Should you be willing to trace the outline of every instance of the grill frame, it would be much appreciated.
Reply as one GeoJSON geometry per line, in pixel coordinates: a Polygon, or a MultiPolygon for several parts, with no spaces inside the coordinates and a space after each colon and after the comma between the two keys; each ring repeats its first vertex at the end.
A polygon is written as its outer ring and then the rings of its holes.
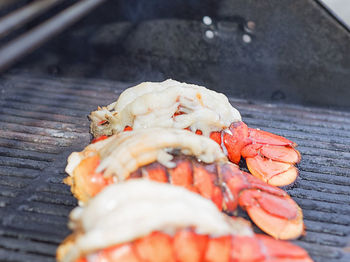
{"type": "MultiPolygon", "coordinates": [[[[84,0],[73,4],[51,18],[36,26],[36,27],[12,40],[8,43],[0,47],[0,72],[5,70],[8,68],[18,60],[35,49],[79,20],[95,8],[102,4],[106,0],[84,0]]],[[[17,29],[29,24],[30,21],[35,20],[35,18],[61,4],[65,4],[65,0],[40,0],[28,3],[24,3],[24,5],[0,18],[0,40],[8,35],[13,32],[16,32],[17,29]]],[[[16,4],[16,1],[6,1],[2,4],[0,4],[0,12],[2,7],[12,6],[16,4]]]]}
{"type": "MultiPolygon", "coordinates": [[[[2,76],[0,84],[0,261],[53,261],[56,247],[69,232],[66,226],[68,213],[77,203],[61,180],[66,176],[64,172],[67,156],[73,151],[82,149],[90,142],[89,123],[86,116],[99,105],[105,105],[115,100],[120,92],[131,84],[127,83],[98,80],[84,80],[63,78],[37,77],[23,74],[2,76]]],[[[316,261],[346,262],[350,260],[349,246],[350,202],[350,161],[350,112],[322,108],[294,105],[272,104],[230,98],[230,102],[241,111],[243,119],[249,126],[273,132],[287,137],[298,143],[303,158],[299,166],[300,176],[296,183],[286,190],[303,209],[307,231],[307,235],[294,242],[307,249],[316,261]]]]}

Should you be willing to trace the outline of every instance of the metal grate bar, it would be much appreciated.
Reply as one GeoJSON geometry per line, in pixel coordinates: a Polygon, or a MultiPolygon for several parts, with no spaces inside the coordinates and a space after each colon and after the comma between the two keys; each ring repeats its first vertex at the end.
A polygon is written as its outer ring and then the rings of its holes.
{"type": "Polygon", "coordinates": [[[38,0],[31,3],[15,11],[0,19],[0,38],[4,37],[12,31],[20,27],[27,22],[32,20],[41,14],[63,1],[64,0],[38,0]]]}
{"type": "MultiPolygon", "coordinates": [[[[31,127],[35,127],[50,128],[56,130],[68,131],[72,133],[79,133],[86,132],[86,128],[88,125],[80,119],[78,120],[66,115],[58,115],[54,113],[50,113],[38,111],[33,111],[36,109],[34,104],[32,107],[32,111],[25,110],[31,106],[29,105],[23,107],[18,107],[15,109],[10,108],[6,108],[0,109],[0,118],[3,123],[21,124],[25,126],[31,127]],[[23,108],[22,110],[19,108],[23,108]]],[[[65,110],[60,110],[63,114],[65,110]]]]}
{"type": "Polygon", "coordinates": [[[56,146],[44,145],[39,143],[31,142],[25,142],[16,140],[6,139],[0,138],[0,146],[8,148],[12,148],[30,151],[34,151],[47,153],[52,154],[56,153],[60,151],[56,146]]]}
{"type": "Polygon", "coordinates": [[[326,183],[329,183],[337,185],[341,185],[350,186],[350,182],[348,178],[347,177],[343,175],[339,175],[339,174],[336,176],[332,174],[329,174],[323,173],[321,176],[319,172],[315,173],[303,170],[303,178],[304,180],[313,181],[318,181],[326,183]]]}
{"type": "MultiPolygon", "coordinates": [[[[7,44],[0,49],[0,71],[5,70],[23,56],[34,50],[36,48],[74,23],[105,1],[106,0],[81,0],[66,9],[28,32],[18,37],[7,44]]],[[[0,24],[0,35],[5,35],[10,31],[33,18],[48,9],[62,1],[58,0],[54,1],[48,0],[40,0],[42,1],[37,1],[9,15],[2,20],[0,24]]]]}
{"type": "Polygon", "coordinates": [[[231,103],[236,106],[240,106],[244,107],[247,111],[251,110],[255,110],[264,109],[264,111],[275,114],[277,111],[277,114],[286,114],[290,113],[296,115],[301,116],[305,115],[312,118],[322,115],[327,116],[327,120],[331,120],[335,116],[350,116],[350,111],[343,111],[339,110],[339,111],[331,109],[315,107],[308,107],[299,105],[295,105],[289,104],[290,105],[278,104],[272,104],[259,102],[249,101],[241,99],[234,98],[230,98],[231,103]]]}
{"type": "MultiPolygon", "coordinates": [[[[311,118],[304,115],[302,116],[298,116],[300,123],[304,125],[315,126],[319,127],[332,128],[336,129],[339,128],[343,129],[348,127],[349,122],[344,124],[343,118],[339,117],[336,117],[329,120],[327,120],[327,116],[322,115],[320,116],[311,118]],[[316,123],[315,120],[319,120],[316,123]]],[[[274,121],[279,121],[285,123],[289,123],[294,121],[295,115],[283,114],[285,115],[278,114],[276,114],[272,116],[274,121]]],[[[270,120],[271,115],[267,115],[258,111],[251,111],[250,113],[246,112],[246,113],[245,117],[249,118],[249,115],[254,114],[254,116],[258,116],[262,120],[270,120]]]]}
{"type": "Polygon", "coordinates": [[[64,138],[73,139],[78,137],[79,136],[77,133],[69,132],[63,133],[61,132],[63,131],[54,129],[41,127],[34,127],[9,123],[0,123],[0,129],[5,130],[9,130],[9,131],[25,133],[36,135],[51,137],[60,138],[64,138]]]}
{"type": "MultiPolygon", "coordinates": [[[[7,107],[8,108],[0,108],[0,114],[2,114],[5,116],[9,115],[13,116],[17,116],[27,118],[41,120],[47,120],[44,122],[55,122],[60,125],[58,126],[60,127],[64,126],[65,123],[74,124],[74,125],[79,124],[87,126],[86,121],[83,121],[80,117],[65,115],[54,113],[42,112],[38,111],[34,111],[34,107],[32,110],[28,110],[22,111],[24,110],[20,108],[22,107],[15,108],[11,108],[7,107]]],[[[75,130],[71,130],[71,132],[76,132],[75,130]]]]}
{"type": "Polygon", "coordinates": [[[63,145],[67,145],[71,143],[70,139],[62,138],[58,139],[51,136],[52,137],[45,137],[40,135],[36,135],[25,133],[9,131],[2,130],[1,134],[0,132],[0,137],[9,139],[13,139],[26,142],[33,142],[50,145],[56,145],[54,146],[63,145]]]}
{"type": "Polygon", "coordinates": [[[28,254],[18,253],[18,250],[13,250],[5,249],[0,247],[0,257],[6,257],[6,260],[9,262],[28,261],[38,261],[47,262],[51,262],[54,260],[50,257],[43,257],[39,255],[32,254],[28,254]]]}
{"type": "Polygon", "coordinates": [[[23,159],[27,159],[39,161],[49,162],[53,161],[54,157],[52,154],[50,157],[50,154],[30,151],[25,150],[21,150],[13,148],[8,148],[0,147],[0,156],[15,157],[23,159]]]}
{"type": "Polygon", "coordinates": [[[13,177],[26,178],[35,179],[40,173],[40,172],[22,168],[10,167],[12,168],[0,166],[0,176],[8,176],[13,177]]]}
{"type": "Polygon", "coordinates": [[[56,108],[61,108],[71,110],[73,110],[82,114],[85,108],[85,105],[67,101],[63,103],[59,103],[61,102],[56,100],[53,103],[49,100],[44,100],[41,98],[31,97],[19,96],[15,96],[17,97],[9,98],[6,100],[9,102],[14,102],[28,104],[36,104],[40,106],[50,106],[56,108]]]}
{"type": "Polygon", "coordinates": [[[68,101],[73,101],[77,100],[82,102],[86,101],[91,103],[92,101],[96,102],[96,104],[103,102],[105,102],[105,97],[100,97],[102,98],[96,97],[85,97],[80,95],[80,93],[76,93],[74,98],[73,98],[71,93],[67,94],[63,93],[47,92],[32,92],[35,90],[27,90],[21,91],[23,90],[17,90],[15,95],[22,97],[28,97],[28,95],[30,95],[36,98],[41,98],[51,100],[62,101],[66,101],[68,98],[68,101]]]}
{"type": "MultiPolygon", "coordinates": [[[[23,114],[28,114],[28,112],[37,112],[51,114],[57,114],[57,110],[56,108],[45,105],[31,104],[14,101],[10,101],[12,102],[10,103],[3,101],[1,102],[0,103],[0,107],[1,105],[3,109],[11,108],[9,109],[18,109],[23,110],[23,114]]],[[[60,114],[62,111],[62,118],[66,115],[71,116],[77,116],[81,115],[81,112],[73,109],[70,109],[60,108],[60,114]]]]}
{"type": "Polygon", "coordinates": [[[44,243],[35,242],[28,240],[23,240],[15,238],[11,239],[12,238],[6,237],[6,238],[0,236],[0,243],[4,243],[3,247],[8,249],[17,250],[24,246],[27,249],[23,251],[25,251],[38,254],[46,255],[50,256],[51,253],[55,251],[55,245],[51,245],[44,243]],[[5,238],[7,241],[4,241],[5,238]]]}

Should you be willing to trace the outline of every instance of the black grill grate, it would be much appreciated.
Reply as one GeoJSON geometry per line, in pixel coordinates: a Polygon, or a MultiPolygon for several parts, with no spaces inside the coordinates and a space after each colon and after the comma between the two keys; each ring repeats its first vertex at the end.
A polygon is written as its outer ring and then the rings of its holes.
{"type": "MultiPolygon", "coordinates": [[[[67,187],[62,182],[67,155],[74,150],[81,150],[90,140],[86,115],[100,105],[104,105],[114,100],[119,92],[129,85],[123,83],[88,80],[55,79],[42,77],[35,78],[25,75],[5,76],[0,82],[0,245],[0,261],[53,261],[56,247],[69,232],[66,226],[68,213],[76,204],[67,187]]],[[[283,135],[297,142],[303,157],[300,167],[300,177],[296,184],[288,191],[303,209],[307,228],[307,235],[295,242],[307,249],[315,261],[350,261],[350,241],[349,236],[350,226],[350,113],[325,109],[288,105],[271,105],[232,99],[231,101],[241,112],[244,120],[248,125],[283,135]]]]}

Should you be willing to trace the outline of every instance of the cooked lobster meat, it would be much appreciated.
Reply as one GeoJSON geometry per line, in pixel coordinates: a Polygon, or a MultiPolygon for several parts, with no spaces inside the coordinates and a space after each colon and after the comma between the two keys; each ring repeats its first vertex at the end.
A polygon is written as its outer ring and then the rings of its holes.
{"type": "Polygon", "coordinates": [[[183,188],[144,180],[136,180],[109,186],[87,204],[85,208],[79,207],[72,211],[70,225],[73,232],[59,247],[57,251],[57,258],[59,262],[101,262],[124,261],[141,262],[145,261],[158,262],[169,262],[232,261],[312,261],[305,250],[288,242],[273,239],[267,236],[254,234],[249,225],[245,220],[238,218],[233,219],[220,212],[213,203],[183,188]]]}
{"type": "Polygon", "coordinates": [[[238,165],[242,156],[245,160],[249,171],[255,176],[271,185],[284,186],[292,183],[297,178],[298,170],[294,165],[300,161],[300,153],[295,149],[296,144],[286,138],[256,129],[250,128],[241,120],[240,114],[229,102],[226,96],[200,86],[182,83],[171,80],[158,83],[146,82],[125,90],[119,97],[117,101],[90,114],[91,124],[91,130],[95,138],[119,133],[127,130],[154,127],[166,127],[186,129],[211,138],[218,143],[231,161],[238,165]]]}
{"type": "Polygon", "coordinates": [[[301,209],[298,206],[286,192],[274,186],[269,185],[251,175],[240,170],[237,165],[229,162],[217,143],[204,136],[199,136],[187,130],[180,129],[150,128],[127,132],[123,132],[92,144],[87,147],[81,152],[72,153],[68,160],[66,171],[70,176],[64,181],[71,186],[72,193],[81,201],[85,202],[98,193],[109,184],[116,183],[130,179],[145,178],[156,181],[181,186],[199,194],[215,203],[218,208],[232,213],[239,206],[245,210],[257,226],[267,233],[277,238],[284,239],[298,238],[302,233],[304,229],[301,209]]]}

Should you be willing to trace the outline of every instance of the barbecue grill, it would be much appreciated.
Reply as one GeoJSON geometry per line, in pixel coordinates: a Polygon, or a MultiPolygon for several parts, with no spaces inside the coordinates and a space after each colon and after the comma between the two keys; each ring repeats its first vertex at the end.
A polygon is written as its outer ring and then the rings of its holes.
{"type": "Polygon", "coordinates": [[[90,142],[88,114],[98,106],[111,103],[127,87],[142,80],[162,80],[167,77],[202,84],[230,95],[230,101],[241,113],[247,125],[284,136],[298,143],[302,157],[299,180],[286,189],[303,210],[307,234],[294,242],[305,248],[315,261],[350,262],[350,114],[349,110],[350,56],[350,35],[348,29],[336,21],[332,15],[315,1],[272,1],[230,1],[174,1],[170,4],[158,1],[109,1],[94,10],[102,1],[4,1],[0,4],[0,13],[9,14],[19,7],[32,11],[19,13],[6,24],[0,22],[0,34],[3,46],[0,50],[0,69],[8,68],[0,77],[0,261],[53,261],[57,245],[70,233],[66,226],[69,212],[78,204],[62,181],[67,157],[73,151],[81,151],[90,142]],[[11,68],[9,66],[43,42],[69,26],[67,31],[25,58],[11,68]],[[72,23],[90,11],[94,12],[73,27],[72,23]],[[21,23],[26,25],[18,30],[21,23]],[[45,10],[46,14],[39,16],[45,10]]]}

